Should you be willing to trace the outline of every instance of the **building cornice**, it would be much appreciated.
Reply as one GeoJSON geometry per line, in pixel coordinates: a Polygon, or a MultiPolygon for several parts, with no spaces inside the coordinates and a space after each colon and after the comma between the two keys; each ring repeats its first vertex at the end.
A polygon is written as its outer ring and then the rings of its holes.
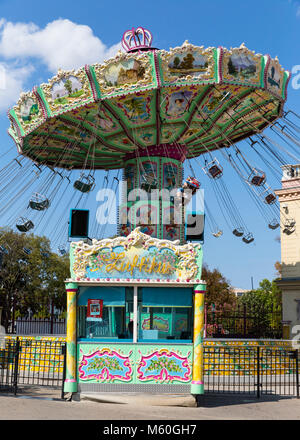
{"type": "Polygon", "coordinates": [[[300,278],[283,278],[275,280],[276,285],[281,289],[290,290],[300,289],[300,278]]]}
{"type": "Polygon", "coordinates": [[[278,196],[279,200],[279,202],[286,201],[290,201],[300,199],[300,189],[299,187],[297,188],[285,188],[277,190],[274,191],[277,196],[278,196]]]}

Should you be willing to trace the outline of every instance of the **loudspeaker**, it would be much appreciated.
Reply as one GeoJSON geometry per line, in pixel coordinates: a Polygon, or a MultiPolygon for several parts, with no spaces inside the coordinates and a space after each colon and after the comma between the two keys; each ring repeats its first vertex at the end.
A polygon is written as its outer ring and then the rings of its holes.
{"type": "Polygon", "coordinates": [[[185,237],[186,241],[191,241],[204,242],[204,235],[205,217],[204,213],[187,211],[186,215],[185,232],[185,237]]]}
{"type": "Polygon", "coordinates": [[[86,238],[88,238],[89,214],[89,210],[88,210],[71,209],[70,215],[69,232],[69,237],[86,238]]]}

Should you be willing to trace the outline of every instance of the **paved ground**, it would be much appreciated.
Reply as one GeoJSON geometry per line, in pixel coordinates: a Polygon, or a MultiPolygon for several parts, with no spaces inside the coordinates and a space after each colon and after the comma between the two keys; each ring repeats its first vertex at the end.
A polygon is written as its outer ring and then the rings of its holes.
{"type": "MultiPolygon", "coordinates": [[[[0,393],[0,420],[133,420],[254,420],[300,420],[300,399],[269,396],[258,399],[247,396],[227,396],[205,395],[202,407],[183,407],[177,399],[178,406],[167,406],[165,402],[162,406],[153,406],[149,399],[142,403],[141,398],[125,404],[103,403],[85,400],[77,401],[63,401],[59,399],[60,395],[59,390],[33,388],[24,391],[16,397],[7,393],[0,393]]],[[[177,402],[170,399],[170,405],[177,402]]]]}

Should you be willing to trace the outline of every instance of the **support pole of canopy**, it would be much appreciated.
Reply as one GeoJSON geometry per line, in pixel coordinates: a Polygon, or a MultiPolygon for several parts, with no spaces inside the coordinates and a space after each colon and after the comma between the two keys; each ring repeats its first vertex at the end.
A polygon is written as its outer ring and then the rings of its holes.
{"type": "Polygon", "coordinates": [[[68,392],[73,393],[77,392],[76,357],[76,301],[78,286],[76,283],[67,283],[66,287],[67,295],[67,336],[66,340],[67,344],[66,369],[66,377],[64,387],[64,392],[68,392]]]}
{"type": "Polygon", "coordinates": [[[133,343],[137,343],[138,335],[138,287],[136,286],[134,286],[133,299],[133,315],[134,313],[133,320],[133,324],[134,322],[133,329],[133,343]]]}
{"type": "Polygon", "coordinates": [[[204,382],[203,359],[203,346],[204,324],[204,301],[206,288],[206,284],[199,284],[194,287],[194,317],[193,354],[193,367],[191,389],[191,394],[195,395],[199,395],[204,394],[204,382]]]}

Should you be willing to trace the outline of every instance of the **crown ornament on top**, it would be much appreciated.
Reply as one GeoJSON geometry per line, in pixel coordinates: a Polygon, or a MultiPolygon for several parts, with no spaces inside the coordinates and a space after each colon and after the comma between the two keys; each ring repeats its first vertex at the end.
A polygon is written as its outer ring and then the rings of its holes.
{"type": "Polygon", "coordinates": [[[124,49],[128,52],[142,50],[151,50],[151,46],[153,37],[150,31],[141,27],[133,28],[124,32],[122,39],[122,45],[124,49]]]}

